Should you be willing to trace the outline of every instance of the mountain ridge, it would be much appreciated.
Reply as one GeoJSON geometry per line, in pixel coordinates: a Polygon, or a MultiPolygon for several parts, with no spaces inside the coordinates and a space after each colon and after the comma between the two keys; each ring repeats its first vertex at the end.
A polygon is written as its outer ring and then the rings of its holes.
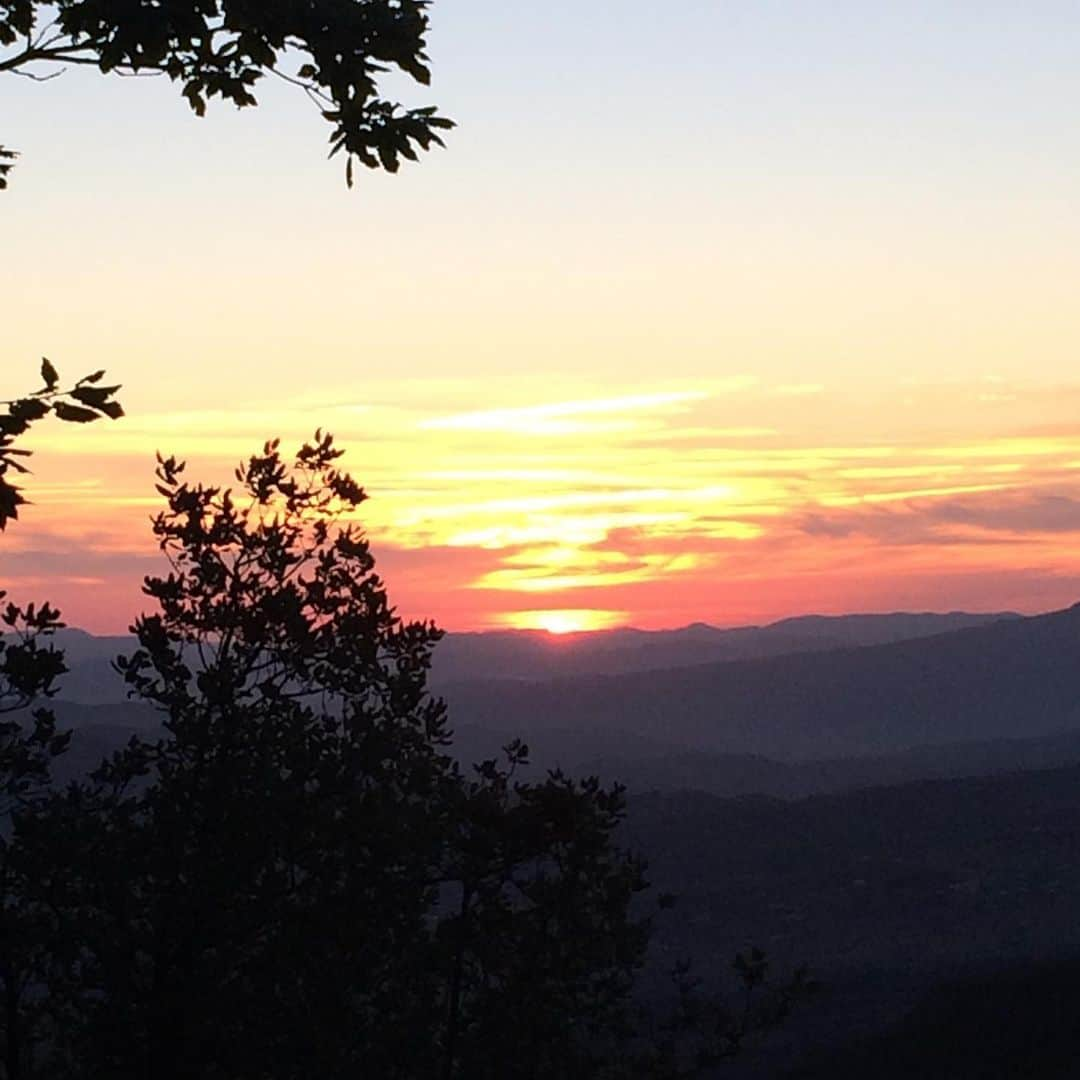
{"type": "MultiPolygon", "coordinates": [[[[567,635],[551,635],[545,631],[511,630],[447,633],[434,652],[431,682],[436,691],[453,682],[492,677],[509,680],[545,680],[567,676],[594,674],[622,675],[637,671],[656,671],[714,662],[743,660],[801,652],[821,652],[843,647],[867,646],[1023,618],[1014,612],[955,613],[903,612],[792,616],[772,623],[724,628],[698,622],[677,629],[652,631],[626,628],[567,635]]],[[[124,698],[122,683],[109,666],[117,654],[135,649],[135,638],[121,635],[96,636],[78,628],[67,628],[57,633],[56,644],[65,651],[70,671],[60,689],[71,700],[103,703],[124,698]]]]}
{"type": "Polygon", "coordinates": [[[697,665],[617,676],[598,674],[518,684],[490,680],[458,683],[443,688],[453,713],[481,726],[498,727],[497,718],[511,716],[524,731],[541,731],[554,726],[577,726],[657,738],[694,748],[798,760],[899,751],[927,744],[1048,735],[1080,724],[1080,604],[1058,612],[991,623],[898,642],[697,665]]]}

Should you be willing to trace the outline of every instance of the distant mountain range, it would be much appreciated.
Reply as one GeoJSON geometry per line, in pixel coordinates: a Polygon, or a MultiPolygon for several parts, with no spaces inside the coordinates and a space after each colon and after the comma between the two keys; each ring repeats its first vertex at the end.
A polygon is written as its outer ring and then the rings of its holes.
{"type": "Polygon", "coordinates": [[[895,753],[923,746],[1045,736],[1080,727],[1080,606],[1031,618],[1002,618],[987,624],[883,644],[658,670],[516,682],[495,679],[463,681],[444,688],[455,719],[483,728],[523,732],[539,741],[547,731],[570,730],[637,738],[709,753],[762,755],[789,761],[895,753]]]}
{"type": "MultiPolygon", "coordinates": [[[[656,635],[627,631],[565,640],[526,635],[452,635],[440,646],[438,681],[450,701],[459,758],[477,762],[517,734],[533,745],[534,771],[557,765],[626,782],[634,793],[621,839],[649,859],[649,877],[658,889],[679,896],[674,912],[658,919],[654,947],[664,960],[692,956],[707,986],[722,985],[734,951],[752,943],[766,949],[778,975],[805,961],[825,989],[760,1049],[723,1069],[736,1080],[774,1080],[778,1077],[1073,1075],[1075,1038],[1058,1047],[1060,1032],[1070,1032],[1067,994],[1080,965],[1061,945],[1074,941],[1080,906],[1080,612],[1080,607],[1040,616],[893,615],[801,620],[733,631],[698,626],[656,635]],[[987,1035],[1014,1029],[1019,995],[1030,1005],[1014,1047],[987,1035]],[[976,980],[951,990],[957,975],[976,980]],[[1032,1058],[1031,1032],[1043,1057],[1032,1058]]],[[[85,771],[133,735],[154,733],[159,716],[146,706],[126,701],[107,661],[132,643],[69,632],[62,639],[72,672],[55,707],[63,724],[76,728],[72,750],[57,763],[61,780],[85,771]]]]}
{"type": "MultiPolygon", "coordinates": [[[[437,689],[451,683],[486,679],[534,681],[581,675],[613,675],[684,667],[703,663],[755,659],[794,653],[883,644],[1019,618],[1014,612],[977,614],[955,613],[900,613],[794,617],[767,625],[723,629],[699,623],[675,630],[653,631],[626,629],[557,636],[541,631],[505,631],[447,634],[435,651],[431,684],[437,689]]],[[[134,650],[134,639],[129,636],[98,637],[74,628],[58,633],[57,642],[64,649],[70,670],[62,685],[62,697],[80,703],[104,703],[124,699],[124,688],[109,664],[119,654],[134,650]]]]}
{"type": "Polygon", "coordinates": [[[581,675],[615,675],[683,667],[705,663],[756,659],[787,654],[893,643],[1021,617],[1011,612],[976,614],[955,612],[947,613],[899,613],[793,617],[762,626],[750,626],[722,629],[701,622],[676,630],[654,631],[624,629],[556,637],[543,631],[449,634],[436,650],[433,677],[435,684],[474,679],[538,680],[581,675]]]}
{"type": "MultiPolygon", "coordinates": [[[[1041,616],[897,614],[798,618],[766,626],[723,630],[701,625],[665,632],[618,631],[564,638],[528,633],[449,635],[438,648],[436,686],[450,701],[456,754],[466,764],[496,755],[509,740],[521,736],[531,745],[534,773],[553,767],[620,780],[636,791],[693,789],[726,797],[754,793],[789,798],[934,777],[945,778],[1047,768],[1080,761],[1080,607],[1041,616]],[[659,667],[654,665],[735,651],[749,659],[659,667]],[[475,670],[499,677],[468,678],[475,670]]],[[[149,708],[123,700],[124,688],[107,661],[132,647],[131,638],[99,638],[74,630],[60,636],[70,667],[56,707],[62,721],[79,731],[63,772],[80,772],[137,731],[153,730],[158,718],[149,708]]]]}

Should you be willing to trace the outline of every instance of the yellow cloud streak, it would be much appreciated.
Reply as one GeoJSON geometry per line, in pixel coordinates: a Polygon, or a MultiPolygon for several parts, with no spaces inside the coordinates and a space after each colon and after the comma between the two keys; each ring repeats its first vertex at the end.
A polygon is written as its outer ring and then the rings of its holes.
{"type": "Polygon", "coordinates": [[[625,585],[643,581],[655,576],[652,568],[646,566],[634,570],[618,571],[590,571],[579,574],[552,574],[512,569],[495,570],[481,576],[470,583],[470,588],[529,593],[560,592],[583,588],[599,588],[625,585]]]}
{"type": "Polygon", "coordinates": [[[599,399],[571,401],[473,412],[426,420],[419,425],[422,430],[452,430],[476,432],[498,432],[517,435],[538,434],[564,435],[591,431],[607,433],[630,430],[635,426],[631,421],[583,422],[575,418],[617,413],[655,411],[704,399],[709,395],[702,391],[673,391],[599,399]]]}
{"type": "Polygon", "coordinates": [[[435,507],[412,511],[398,519],[396,525],[404,527],[435,519],[457,518],[465,516],[506,516],[516,514],[533,514],[568,509],[626,505],[641,506],[661,502],[681,501],[694,502],[721,502],[730,498],[736,490],[728,485],[694,490],[646,489],[611,492],[575,492],[553,495],[538,495],[473,503],[435,507]]]}
{"type": "MultiPolygon", "coordinates": [[[[812,576],[838,551],[847,559],[862,545],[896,570],[944,558],[938,549],[922,556],[912,544],[884,556],[872,541],[798,534],[798,516],[899,502],[978,496],[1063,482],[1080,463],[1080,433],[987,437],[981,432],[958,433],[955,442],[909,436],[903,442],[818,439],[799,433],[790,410],[784,434],[755,420],[771,420],[771,404],[805,410],[830,407],[827,394],[762,388],[730,405],[710,389],[648,389],[636,394],[505,405],[486,410],[433,416],[431,388],[404,385],[398,402],[382,387],[383,401],[368,405],[303,403],[304,407],[180,412],[84,431],[72,425],[52,425],[35,460],[33,526],[52,533],[51,547],[88,543],[99,551],[152,551],[145,517],[160,502],[149,493],[152,452],[158,447],[190,458],[193,478],[229,481],[229,467],[279,431],[287,444],[307,437],[315,426],[331,427],[349,453],[345,461],[374,496],[358,517],[380,545],[413,550],[450,548],[476,556],[457,576],[457,589],[522,594],[597,590],[622,612],[626,591],[660,581],[697,582],[715,589],[706,569],[723,564],[723,580],[751,580],[783,569],[812,576]],[[566,440],[558,424],[586,424],[580,438],[566,440]],[[522,422],[541,425],[522,439],[522,422]],[[752,445],[732,443],[739,436],[758,440],[752,445]]],[[[949,563],[1004,566],[1014,556],[1004,549],[975,551],[979,531],[953,525],[949,563]]],[[[34,533],[19,528],[20,552],[33,548],[34,533]]],[[[1029,538],[1051,558],[1052,544],[1029,538]]]]}

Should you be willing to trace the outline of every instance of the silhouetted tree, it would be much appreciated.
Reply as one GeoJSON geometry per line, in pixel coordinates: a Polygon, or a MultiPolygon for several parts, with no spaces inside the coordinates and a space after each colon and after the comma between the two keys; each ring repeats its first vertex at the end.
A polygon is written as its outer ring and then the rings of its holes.
{"type": "Polygon", "coordinates": [[[645,886],[640,863],[619,850],[612,836],[622,814],[621,792],[554,774],[541,784],[522,784],[512,778],[525,748],[511,747],[506,765],[485,761],[469,780],[449,756],[445,706],[425,689],[430,653],[441,633],[427,623],[402,621],[393,610],[355,517],[365,492],[335,464],[340,452],[320,434],[286,464],[275,441],[237,471],[240,492],[183,482],[181,462],[159,460],[158,488],[168,504],[153,525],[171,572],[145,582],[160,611],[135,623],[140,649],[118,663],[134,696],[162,710],[165,735],[154,744],[134,744],[102,768],[93,784],[65,796],[73,833],[80,833],[82,895],[73,906],[80,939],[78,1021],[54,1025],[70,1075],[118,1077],[486,1077],[593,1076],[624,1014],[631,982],[646,947],[648,920],[631,914],[631,901],[645,886]]]}
{"type": "MultiPolygon", "coordinates": [[[[652,928],[643,864],[615,841],[624,810],[623,790],[551,773],[540,783],[515,778],[529,751],[519,742],[465,774],[447,752],[450,737],[444,703],[429,696],[425,680],[439,630],[395,615],[356,516],[366,494],[339,466],[332,439],[319,433],[288,463],[273,442],[237,470],[238,491],[183,481],[184,464],[159,458],[158,489],[167,504],[152,524],[170,570],[144,584],[159,610],[136,621],[137,651],[117,663],[133,695],[161,710],[164,735],[153,743],[135,738],[85,782],[48,794],[48,762],[67,745],[45,712],[15,759],[11,843],[4,847],[0,969],[6,995],[4,1080],[118,1078],[262,1080],[372,1076],[413,1080],[601,1080],[687,1077],[735,1052],[753,1024],[748,995],[764,981],[764,956],[738,959],[748,1006],[736,1015],[700,998],[686,970],[679,971],[677,1009],[664,1021],[631,997],[652,928]]],[[[19,687],[20,654],[44,671],[11,704],[49,693],[63,661],[34,659],[33,626],[28,644],[7,647],[19,687]]],[[[60,624],[48,608],[25,615],[44,634],[60,624]]]]}
{"type": "Polygon", "coordinates": [[[25,854],[18,827],[22,817],[40,807],[48,796],[52,760],[66,749],[70,735],[59,733],[52,711],[38,707],[28,716],[26,710],[36,701],[55,692],[56,679],[65,671],[62,654],[46,640],[62,625],[55,610],[46,604],[21,607],[9,603],[3,608],[2,621],[7,634],[0,638],[0,992],[3,996],[0,1029],[5,1075],[10,1080],[18,1078],[28,1041],[27,993],[35,979],[41,978],[41,963],[49,948],[48,933],[42,923],[40,910],[28,900],[25,854]]]}
{"type": "MultiPolygon", "coordinates": [[[[0,70],[41,80],[53,77],[66,65],[94,66],[104,73],[161,74],[180,84],[183,95],[197,115],[204,114],[208,98],[219,97],[241,107],[257,104],[253,88],[269,73],[298,86],[311,98],[330,125],[331,155],[345,152],[350,186],[354,159],[367,167],[397,171],[401,158],[417,160],[417,151],[443,144],[438,132],[454,125],[430,107],[408,109],[380,94],[380,80],[390,72],[399,72],[426,86],[431,80],[425,53],[429,0],[213,0],[166,0],[157,4],[131,0],[10,0],[0,5],[0,70]]],[[[13,153],[0,147],[0,189],[14,161],[13,153]]]]}
{"type": "Polygon", "coordinates": [[[625,809],[622,788],[604,789],[595,778],[575,782],[556,770],[541,783],[515,783],[514,770],[527,760],[527,747],[517,742],[506,748],[507,762],[483,761],[461,788],[446,873],[451,886],[446,913],[437,930],[449,975],[442,1077],[595,1077],[631,1031],[630,993],[648,941],[651,920],[631,907],[635,897],[647,887],[644,863],[619,849],[613,837],[625,809]]]}
{"type": "MultiPolygon", "coordinates": [[[[0,589],[0,789],[0,990],[3,1000],[0,1022],[4,1072],[9,1080],[19,1077],[28,1053],[33,1024],[29,1017],[28,994],[45,976],[45,965],[52,951],[55,924],[44,907],[31,898],[32,884],[41,877],[24,839],[26,825],[48,802],[52,760],[66,750],[71,735],[59,732],[51,709],[32,706],[56,693],[57,681],[66,670],[62,653],[53,646],[51,636],[63,626],[58,611],[47,603],[21,606],[6,601],[6,593],[0,589]]],[[[42,360],[42,389],[3,403],[6,411],[0,415],[0,532],[18,516],[18,508],[27,502],[9,474],[26,474],[29,451],[16,444],[32,425],[50,415],[69,422],[86,423],[105,415],[115,419],[123,414],[114,396],[119,387],[99,385],[105,372],[95,372],[65,391],[51,362],[42,360]]]]}

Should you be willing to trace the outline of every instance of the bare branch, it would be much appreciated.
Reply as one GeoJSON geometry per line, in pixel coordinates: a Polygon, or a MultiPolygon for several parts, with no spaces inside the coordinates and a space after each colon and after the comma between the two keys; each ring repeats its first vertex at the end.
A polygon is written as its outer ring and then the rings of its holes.
{"type": "Polygon", "coordinates": [[[10,74],[29,79],[33,81],[42,83],[50,81],[59,77],[65,73],[63,68],[44,75],[28,71],[24,71],[15,69],[10,71],[10,74]]]}
{"type": "Polygon", "coordinates": [[[303,80],[285,73],[276,68],[270,68],[271,73],[280,79],[303,90],[307,95],[320,109],[335,106],[332,97],[319,91],[317,87],[303,80]]]}

